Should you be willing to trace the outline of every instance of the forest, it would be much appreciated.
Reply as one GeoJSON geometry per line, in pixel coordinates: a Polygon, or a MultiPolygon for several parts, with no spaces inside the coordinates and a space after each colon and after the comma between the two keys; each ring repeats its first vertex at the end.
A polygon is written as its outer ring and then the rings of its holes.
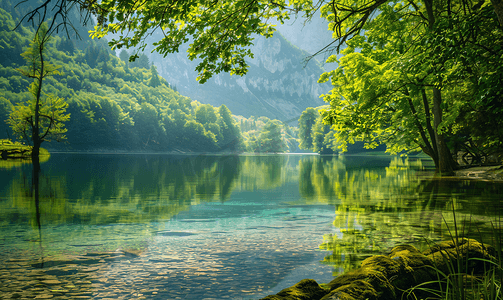
{"type": "MultiPolygon", "coordinates": [[[[296,129],[276,120],[271,120],[265,117],[250,117],[234,116],[226,106],[214,107],[183,96],[157,73],[156,67],[150,63],[147,56],[142,54],[134,61],[130,62],[129,57],[134,54],[123,50],[117,57],[104,40],[92,40],[82,28],[81,39],[70,39],[63,34],[53,36],[48,42],[45,59],[57,67],[58,73],[44,80],[43,95],[61,97],[68,105],[66,112],[71,117],[65,124],[67,131],[62,143],[52,142],[42,144],[48,150],[71,151],[130,151],[181,152],[284,152],[297,150],[296,129]]],[[[29,45],[35,35],[33,28],[25,25],[13,30],[22,15],[7,1],[2,1],[0,16],[0,116],[0,139],[16,138],[6,121],[16,105],[24,106],[33,101],[29,88],[31,80],[17,70],[26,63],[21,55],[29,45]]],[[[30,142],[20,138],[22,142],[30,142]]]]}
{"type": "Polygon", "coordinates": [[[326,54],[326,64],[335,64],[335,69],[321,74],[319,83],[331,82],[332,90],[321,97],[331,106],[321,110],[324,124],[331,126],[340,151],[345,151],[350,143],[364,142],[367,149],[386,144],[386,151],[392,154],[421,151],[431,157],[439,174],[452,175],[459,166],[459,161],[470,164],[495,163],[501,160],[502,138],[502,46],[503,7],[501,1],[429,1],[348,1],[315,1],[303,0],[291,2],[245,1],[237,3],[223,0],[221,6],[205,9],[205,1],[193,1],[191,5],[158,2],[147,6],[125,2],[108,1],[91,4],[91,13],[99,18],[98,26],[90,33],[97,38],[131,31],[133,36],[119,35],[108,43],[112,47],[145,47],[151,31],[160,30],[166,34],[153,43],[155,52],[164,54],[177,52],[180,45],[192,39],[187,56],[191,59],[199,59],[196,68],[201,84],[221,72],[242,75],[246,74],[249,66],[246,59],[254,55],[248,47],[253,46],[255,34],[271,37],[275,30],[274,23],[263,20],[274,20],[282,24],[300,17],[307,21],[320,15],[328,22],[328,30],[332,32],[333,41],[313,55],[326,54]]]}

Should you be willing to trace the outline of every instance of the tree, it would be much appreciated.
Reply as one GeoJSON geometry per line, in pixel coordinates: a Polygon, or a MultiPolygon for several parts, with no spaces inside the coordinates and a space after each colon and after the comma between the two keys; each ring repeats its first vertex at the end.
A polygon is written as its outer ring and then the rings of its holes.
{"type": "Polygon", "coordinates": [[[272,152],[276,153],[285,151],[286,145],[282,138],[281,131],[281,127],[278,123],[278,121],[269,120],[264,127],[261,132],[258,139],[259,147],[260,147],[257,152],[272,152]]]}
{"type": "MultiPolygon", "coordinates": [[[[256,33],[270,38],[274,30],[272,25],[263,21],[273,19],[281,22],[302,11],[309,19],[318,10],[330,23],[330,29],[334,31],[334,42],[319,51],[340,51],[343,45],[348,45],[337,69],[322,76],[321,81],[331,80],[334,85],[333,92],[324,96],[331,103],[331,108],[325,112],[325,121],[334,125],[338,130],[342,148],[354,141],[363,140],[368,142],[367,147],[373,147],[385,142],[390,152],[422,150],[432,157],[439,173],[450,174],[456,166],[450,143],[458,131],[455,121],[459,115],[456,109],[468,105],[454,94],[470,95],[478,88],[487,89],[484,85],[472,83],[464,92],[455,88],[468,80],[457,76],[465,65],[477,68],[480,60],[487,56],[501,58],[501,46],[496,49],[487,48],[481,41],[487,40],[488,34],[501,35],[502,1],[494,0],[492,6],[484,1],[465,0],[458,2],[425,0],[400,2],[385,0],[336,0],[314,3],[310,0],[302,0],[290,2],[261,0],[166,2],[157,0],[145,2],[115,1],[109,0],[101,1],[49,0],[29,14],[27,18],[42,15],[51,3],[60,8],[76,2],[87,11],[97,16],[98,25],[92,33],[93,37],[102,37],[109,33],[119,34],[109,44],[115,48],[128,47],[145,48],[145,38],[160,29],[164,37],[154,44],[154,50],[164,55],[178,51],[180,44],[191,41],[188,53],[190,59],[201,59],[196,69],[199,73],[198,79],[202,84],[213,75],[221,72],[242,75],[247,71],[246,57],[254,57],[249,48],[256,33]],[[491,32],[477,31],[467,20],[488,12],[491,32]],[[467,62],[467,57],[475,58],[475,62],[467,62]],[[445,38],[446,34],[455,38],[445,38]]],[[[481,74],[482,82],[498,82],[490,69],[481,74]]],[[[485,109],[492,105],[489,101],[479,101],[485,109]]],[[[338,61],[334,55],[328,62],[338,61]]],[[[56,10],[61,15],[66,10],[56,10]]]]}
{"type": "Polygon", "coordinates": [[[153,65],[152,64],[150,69],[151,73],[151,77],[152,76],[149,82],[149,86],[154,87],[154,88],[159,86],[161,85],[161,81],[160,80],[155,66],[153,65]]]}
{"type": "Polygon", "coordinates": [[[207,124],[212,123],[216,123],[217,119],[217,115],[216,115],[214,107],[208,104],[203,104],[198,106],[195,110],[195,117],[197,121],[198,122],[204,125],[207,124]]]}
{"type": "Polygon", "coordinates": [[[129,55],[128,51],[123,49],[120,53],[119,56],[119,57],[122,61],[126,63],[126,65],[128,64],[130,55],[129,55]]]}
{"type": "MultiPolygon", "coordinates": [[[[92,33],[92,37],[102,37],[109,33],[116,33],[118,37],[111,40],[109,44],[114,48],[120,49],[124,47],[144,50],[146,46],[145,38],[157,30],[163,32],[163,39],[153,44],[154,50],[164,55],[177,52],[181,44],[191,41],[187,56],[192,60],[201,60],[196,69],[199,74],[198,80],[203,83],[213,75],[223,71],[239,75],[245,74],[248,68],[245,57],[253,57],[250,47],[256,34],[271,37],[274,31],[274,25],[267,21],[275,20],[282,22],[289,19],[291,14],[307,10],[313,10],[311,0],[293,1],[289,6],[285,0],[273,1],[267,0],[209,1],[205,0],[189,1],[150,1],[146,2],[110,1],[48,0],[26,15],[23,20],[34,21],[41,16],[48,17],[47,12],[53,12],[50,28],[54,30],[71,23],[67,16],[70,7],[75,5],[81,8],[81,12],[85,14],[84,21],[90,20],[90,13],[96,17],[98,25],[92,33]]],[[[131,58],[138,58],[137,54],[131,58]]]]}
{"type": "Polygon", "coordinates": [[[303,111],[299,119],[299,137],[300,141],[299,148],[306,150],[312,150],[313,144],[312,129],[318,118],[320,118],[320,114],[318,112],[315,108],[310,107],[303,111]]]}
{"type": "Polygon", "coordinates": [[[197,147],[196,150],[209,151],[215,151],[217,148],[217,144],[216,146],[217,141],[215,136],[212,132],[205,130],[202,124],[197,122],[194,120],[190,120],[185,123],[184,128],[184,138],[185,142],[190,143],[196,143],[197,147]]]}
{"type": "Polygon", "coordinates": [[[158,143],[158,130],[159,124],[158,117],[158,113],[155,107],[147,102],[142,103],[139,111],[134,118],[135,126],[138,130],[139,136],[145,148],[148,146],[149,142],[158,143]]]}
{"type": "MultiPolygon", "coordinates": [[[[11,111],[13,106],[11,102],[7,99],[3,97],[0,97],[0,120],[7,120],[9,116],[10,111],[11,111]]],[[[8,125],[5,122],[1,121],[0,124],[0,137],[4,138],[10,138],[10,129],[8,125]]]]}
{"type": "Polygon", "coordinates": [[[243,141],[241,134],[241,131],[232,117],[231,111],[224,105],[221,105],[218,110],[220,118],[219,117],[219,122],[223,138],[219,143],[222,150],[227,150],[234,151],[241,150],[243,141]]]}
{"type": "Polygon", "coordinates": [[[22,55],[28,64],[23,68],[18,69],[23,75],[35,80],[30,86],[29,91],[33,97],[24,103],[20,103],[14,106],[8,120],[14,133],[27,141],[32,143],[32,158],[34,165],[38,164],[41,143],[45,141],[55,140],[60,141],[66,138],[64,134],[67,131],[64,126],[64,122],[69,121],[70,115],[65,113],[68,105],[63,99],[52,95],[43,95],[42,86],[43,80],[50,76],[59,75],[58,68],[44,60],[44,53],[46,50],[46,46],[50,38],[46,24],[39,29],[29,47],[22,55]]]}
{"type": "Polygon", "coordinates": [[[145,54],[141,54],[141,55],[138,56],[138,55],[129,58],[130,63],[129,66],[129,67],[134,68],[140,68],[149,69],[150,67],[150,63],[148,58],[145,54]]]}
{"type": "MultiPolygon", "coordinates": [[[[450,175],[456,166],[450,144],[459,129],[459,121],[455,122],[459,114],[459,108],[470,104],[471,89],[462,89],[470,72],[459,70],[468,64],[476,66],[480,60],[475,53],[483,57],[503,54],[502,50],[488,49],[479,42],[488,37],[467,24],[467,20],[488,11],[488,7],[478,10],[465,9],[470,3],[433,2],[426,0],[422,2],[393,3],[386,1],[374,1],[371,5],[362,1],[354,2],[349,9],[342,2],[332,6],[328,5],[322,8],[322,15],[332,22],[331,27],[340,42],[345,42],[348,46],[342,53],[342,57],[331,56],[327,61],[339,63],[337,69],[322,75],[320,82],[331,80],[334,89],[323,98],[330,103],[330,109],[324,112],[325,121],[333,125],[342,148],[358,140],[367,141],[367,147],[372,148],[382,143],[386,144],[389,152],[396,153],[404,151],[422,150],[434,160],[438,172],[450,175]],[[474,58],[474,63],[470,63],[467,57],[474,58]]],[[[497,27],[494,13],[487,16],[493,28],[497,27]]],[[[492,34],[501,35],[501,30],[495,29],[492,34]]],[[[492,73],[479,74],[479,78],[484,78],[492,73]]]]}

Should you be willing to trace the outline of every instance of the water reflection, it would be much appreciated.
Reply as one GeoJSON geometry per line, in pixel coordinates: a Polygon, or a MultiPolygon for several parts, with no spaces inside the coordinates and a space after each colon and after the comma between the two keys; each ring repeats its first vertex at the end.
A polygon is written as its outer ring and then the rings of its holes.
{"type": "Polygon", "coordinates": [[[369,256],[386,252],[398,244],[407,243],[423,249],[427,247],[428,241],[436,241],[449,238],[454,228],[454,210],[458,225],[463,228],[463,235],[491,242],[491,221],[497,221],[502,212],[501,197],[503,187],[502,183],[497,183],[451,179],[436,179],[430,176],[419,176],[425,170],[422,160],[393,158],[386,167],[379,167],[378,161],[374,161],[375,166],[365,167],[358,167],[365,158],[346,157],[312,160],[305,158],[299,162],[301,194],[309,200],[336,199],[335,218],[333,222],[336,232],[324,236],[324,241],[319,248],[333,252],[324,259],[323,263],[334,267],[334,276],[358,267],[362,260],[369,256]]]}
{"type": "MultiPolygon", "coordinates": [[[[135,276],[128,279],[138,287],[153,283],[146,271],[161,277],[156,284],[168,284],[174,280],[181,287],[189,285],[184,276],[189,276],[192,280],[211,281],[213,290],[228,290],[228,279],[244,270],[251,286],[246,287],[248,299],[272,288],[296,268],[313,258],[315,248],[322,254],[316,260],[316,271],[302,275],[308,277],[319,276],[323,266],[336,274],[357,267],[360,261],[370,255],[384,252],[399,243],[411,243],[419,247],[425,247],[425,239],[446,239],[447,227],[452,228],[453,220],[451,210],[455,210],[459,220],[470,218],[471,223],[482,226],[480,232],[485,233],[489,221],[501,213],[502,184],[453,180],[437,180],[421,174],[429,163],[418,159],[379,157],[296,156],[286,155],[255,156],[55,155],[41,166],[37,202],[32,193],[33,172],[27,165],[0,170],[0,249],[5,253],[39,258],[41,254],[55,258],[45,263],[61,263],[64,267],[46,271],[74,275],[101,273],[119,282],[124,275],[137,271],[142,281],[137,283],[135,276]],[[33,241],[42,241],[46,244],[35,247],[33,241]]],[[[40,267],[40,261],[30,261],[28,265],[34,268],[40,267]]],[[[229,296],[235,298],[243,291],[235,289],[229,296]]],[[[165,291],[162,297],[171,298],[171,291],[165,291]]],[[[103,283],[103,290],[111,286],[103,283]]]]}
{"type": "MultiPolygon", "coordinates": [[[[192,205],[207,201],[225,201],[232,191],[241,169],[239,158],[235,156],[217,157],[192,156],[188,157],[152,157],[146,156],[142,158],[125,156],[112,159],[106,156],[73,155],[62,157],[59,161],[45,164],[41,175],[40,194],[41,201],[40,206],[41,213],[45,216],[44,221],[51,224],[60,223],[108,224],[113,223],[133,223],[164,219],[168,219],[192,205]]],[[[26,168],[11,178],[6,177],[7,184],[0,188],[3,194],[9,196],[11,203],[3,201],[2,212],[13,208],[17,209],[17,214],[4,216],[12,222],[19,222],[19,218],[25,212],[33,211],[33,203],[30,193],[31,175],[26,168]]]]}

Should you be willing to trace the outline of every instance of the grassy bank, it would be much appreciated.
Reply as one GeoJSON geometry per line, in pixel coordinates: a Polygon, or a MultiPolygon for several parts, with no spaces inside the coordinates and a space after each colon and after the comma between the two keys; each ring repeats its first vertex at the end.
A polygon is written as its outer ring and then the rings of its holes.
{"type": "MultiPolygon", "coordinates": [[[[1,158],[5,160],[10,159],[31,159],[32,147],[28,146],[18,142],[13,142],[9,139],[2,139],[0,142],[0,150],[1,158]]],[[[40,150],[40,156],[50,156],[49,152],[46,149],[42,148],[40,150]]]]}

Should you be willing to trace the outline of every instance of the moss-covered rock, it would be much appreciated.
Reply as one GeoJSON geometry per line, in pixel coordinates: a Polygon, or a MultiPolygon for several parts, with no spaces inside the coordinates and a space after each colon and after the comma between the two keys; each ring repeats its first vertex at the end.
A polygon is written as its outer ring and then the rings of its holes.
{"type": "Polygon", "coordinates": [[[333,300],[337,299],[344,300],[357,300],[362,299],[375,300],[380,299],[380,296],[372,284],[364,280],[356,280],[346,285],[345,285],[331,291],[329,294],[322,298],[322,300],[333,300]]]}
{"type": "MultiPolygon", "coordinates": [[[[383,273],[375,268],[375,264],[368,263],[367,265],[355,270],[351,271],[340,276],[331,281],[328,285],[331,292],[337,290],[339,294],[345,293],[349,295],[355,295],[355,291],[361,291],[361,293],[378,296],[376,299],[382,298],[387,299],[393,299],[395,296],[395,292],[394,288],[383,273]],[[361,282],[367,282],[373,289],[366,292],[361,290],[362,287],[361,282]]],[[[376,261],[380,260],[382,256],[375,260],[376,261]]]]}
{"type": "Polygon", "coordinates": [[[319,286],[315,280],[311,279],[304,279],[299,282],[293,286],[282,290],[278,294],[274,295],[269,295],[261,300],[319,300],[328,293],[328,291],[319,286]]]}
{"type": "Polygon", "coordinates": [[[438,243],[423,253],[433,261],[435,267],[445,273],[449,273],[449,268],[453,266],[462,268],[457,272],[464,273],[468,273],[477,275],[482,274],[487,270],[488,266],[483,260],[490,260],[494,261],[495,251],[494,247],[479,242],[473,239],[461,238],[459,239],[438,243]]]}
{"type": "MultiPolygon", "coordinates": [[[[387,255],[377,255],[364,260],[360,268],[346,273],[334,279],[326,285],[330,291],[323,290],[314,280],[304,280],[292,287],[283,290],[278,294],[266,297],[262,300],[294,300],[298,299],[327,300],[335,299],[346,300],[366,299],[373,300],[407,299],[408,290],[421,284],[433,282],[424,287],[433,288],[438,288],[437,278],[437,270],[448,274],[454,265],[456,272],[471,274],[482,274],[489,266],[484,264],[484,260],[494,260],[495,251],[493,247],[474,240],[464,238],[457,241],[450,241],[439,243],[422,253],[414,247],[409,245],[398,245],[387,255]],[[462,267],[460,271],[456,269],[458,265],[462,267]]],[[[425,291],[417,289],[415,297],[424,298],[428,297],[425,291]]]]}

